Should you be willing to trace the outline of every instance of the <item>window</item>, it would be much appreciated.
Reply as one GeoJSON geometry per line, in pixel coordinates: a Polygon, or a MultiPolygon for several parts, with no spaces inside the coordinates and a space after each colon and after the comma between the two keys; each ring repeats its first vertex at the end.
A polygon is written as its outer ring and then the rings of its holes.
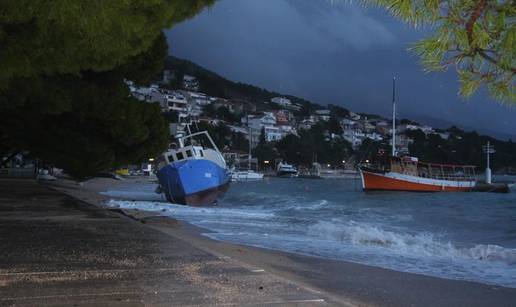
{"type": "Polygon", "coordinates": [[[169,155],[168,158],[169,162],[173,162],[174,160],[174,156],[173,155],[169,155]]]}
{"type": "Polygon", "coordinates": [[[176,154],[177,160],[183,160],[184,158],[184,156],[182,152],[177,152],[176,154]]]}
{"type": "Polygon", "coordinates": [[[188,158],[192,157],[192,151],[191,150],[187,150],[186,153],[186,154],[188,158]]]}
{"type": "Polygon", "coordinates": [[[205,157],[204,156],[203,150],[199,150],[199,153],[201,157],[205,157]]]}

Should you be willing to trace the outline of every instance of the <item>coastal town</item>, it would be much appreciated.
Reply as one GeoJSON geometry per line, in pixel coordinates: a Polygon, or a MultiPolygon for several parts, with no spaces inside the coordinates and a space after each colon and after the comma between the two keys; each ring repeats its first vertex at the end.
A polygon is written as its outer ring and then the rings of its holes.
{"type": "MultiPolygon", "coordinates": [[[[356,169],[356,164],[369,158],[379,146],[390,146],[392,139],[392,120],[381,116],[356,113],[338,106],[319,106],[308,108],[306,104],[295,102],[284,96],[273,97],[268,101],[257,102],[240,98],[234,99],[211,96],[201,91],[202,83],[194,76],[165,69],[161,79],[147,86],[142,86],[130,81],[126,81],[133,96],[142,102],[159,104],[162,112],[169,120],[169,130],[172,137],[179,132],[186,130],[186,125],[209,127],[224,127],[231,135],[224,135],[228,140],[222,140],[219,145],[225,157],[233,166],[245,168],[250,160],[253,168],[264,171],[271,170],[281,161],[285,161],[303,164],[300,160],[290,161],[292,157],[278,149],[290,136],[300,137],[304,132],[309,131],[315,126],[323,126],[322,137],[324,142],[345,144],[338,148],[337,158],[320,157],[314,152],[310,161],[333,175],[337,169],[342,174],[352,174],[356,169]],[[273,148],[274,154],[262,158],[257,148],[262,141],[280,146],[268,145],[273,148]],[[251,146],[254,156],[248,156],[247,143],[251,146]],[[235,144],[234,139],[245,140],[244,144],[235,144]],[[171,87],[172,82],[176,87],[171,87]]],[[[439,129],[405,119],[397,121],[395,142],[397,153],[401,155],[411,155],[410,147],[414,144],[414,138],[423,137],[437,139],[444,144],[451,138],[460,140],[462,136],[455,132],[457,128],[447,129],[439,129]]],[[[304,162],[305,166],[310,167],[310,163],[304,162]]],[[[152,167],[146,164],[146,168],[152,167]]]]}
{"type": "MultiPolygon", "coordinates": [[[[300,129],[309,130],[316,124],[322,122],[327,122],[334,118],[338,118],[342,133],[337,135],[333,134],[330,138],[342,138],[351,144],[354,149],[358,149],[366,139],[377,141],[389,140],[392,134],[392,123],[387,119],[375,115],[373,118],[349,111],[348,114],[339,118],[334,115],[330,109],[322,109],[316,110],[307,117],[301,117],[294,115],[304,107],[292,102],[286,97],[275,97],[263,103],[264,107],[259,108],[250,101],[240,100],[233,100],[209,96],[203,93],[199,92],[200,84],[194,76],[184,75],[182,89],[172,90],[164,89],[158,84],[153,84],[149,86],[139,86],[130,81],[128,83],[132,95],[141,101],[152,103],[159,103],[163,113],[176,112],[179,123],[198,122],[204,122],[212,125],[225,124],[229,126],[234,133],[242,133],[248,140],[250,128],[252,132],[251,140],[253,148],[257,146],[260,133],[264,130],[266,142],[275,142],[281,140],[290,134],[298,135],[300,129]],[[222,109],[240,118],[240,122],[229,122],[223,119],[207,116],[205,110],[209,106],[216,111],[222,109]]],[[[397,130],[396,144],[398,152],[409,154],[408,146],[412,141],[404,132],[416,130],[422,131],[425,135],[436,134],[445,139],[449,138],[449,133],[444,131],[437,131],[429,126],[410,123],[400,124],[397,130]]],[[[169,71],[164,71],[164,83],[173,74],[169,71]]],[[[171,124],[171,133],[176,126],[171,124]]]]}

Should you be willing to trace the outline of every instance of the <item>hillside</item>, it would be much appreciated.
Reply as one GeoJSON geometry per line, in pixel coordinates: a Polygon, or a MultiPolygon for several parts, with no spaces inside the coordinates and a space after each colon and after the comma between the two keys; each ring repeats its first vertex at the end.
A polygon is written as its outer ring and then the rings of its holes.
{"type": "Polygon", "coordinates": [[[324,107],[301,98],[289,95],[285,95],[248,84],[230,81],[190,61],[177,58],[178,57],[170,56],[166,59],[165,68],[173,71],[176,75],[176,80],[181,80],[184,74],[195,76],[199,80],[201,88],[201,92],[205,93],[211,96],[229,99],[244,99],[256,103],[269,102],[272,98],[280,96],[290,99],[293,103],[298,104],[310,110],[320,109],[324,107]]]}

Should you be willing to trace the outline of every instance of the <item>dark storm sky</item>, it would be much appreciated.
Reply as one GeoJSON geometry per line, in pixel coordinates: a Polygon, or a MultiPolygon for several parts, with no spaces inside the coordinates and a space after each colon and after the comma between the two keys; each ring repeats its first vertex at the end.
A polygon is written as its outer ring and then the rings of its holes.
{"type": "Polygon", "coordinates": [[[516,136],[516,108],[499,105],[485,95],[479,94],[467,101],[457,96],[458,84],[455,72],[425,74],[421,69],[417,57],[407,51],[409,45],[425,35],[429,30],[413,28],[395,19],[382,10],[362,7],[357,1],[321,0],[220,0],[211,8],[191,20],[177,26],[168,32],[171,54],[191,60],[231,80],[245,82],[269,89],[302,97],[321,104],[339,104],[354,111],[388,115],[390,111],[391,81],[394,74],[399,80],[398,92],[399,116],[411,118],[432,124],[443,122],[483,131],[491,131],[516,136]]]}

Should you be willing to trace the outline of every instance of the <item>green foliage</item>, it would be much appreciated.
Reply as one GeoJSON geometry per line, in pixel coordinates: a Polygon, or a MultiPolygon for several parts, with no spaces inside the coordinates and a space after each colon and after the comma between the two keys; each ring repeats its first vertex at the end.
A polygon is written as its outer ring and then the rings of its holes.
{"type": "Polygon", "coordinates": [[[16,90],[24,103],[15,109],[6,110],[3,114],[4,119],[0,124],[0,130],[11,148],[29,150],[32,155],[41,159],[48,163],[64,169],[72,176],[80,179],[93,176],[99,172],[130,163],[137,163],[158,155],[167,145],[168,128],[161,116],[159,106],[155,104],[144,104],[130,97],[124,83],[120,81],[118,84],[101,82],[68,77],[64,78],[57,77],[34,80],[20,80],[12,85],[12,91],[16,90]]]}
{"type": "Polygon", "coordinates": [[[226,107],[219,107],[216,111],[216,118],[223,120],[230,123],[239,123],[240,121],[240,117],[233,113],[226,107]]]}
{"type": "Polygon", "coordinates": [[[231,123],[239,123],[240,121],[240,117],[236,114],[231,112],[227,107],[223,106],[217,108],[212,104],[208,104],[210,105],[206,105],[203,109],[203,115],[207,116],[208,117],[217,119],[225,121],[231,123]]]}
{"type": "Polygon", "coordinates": [[[407,131],[407,136],[415,140],[409,147],[410,154],[418,157],[423,161],[439,163],[464,164],[475,165],[482,169],[486,167],[486,157],[482,150],[482,146],[489,142],[496,147],[496,152],[493,156],[493,160],[492,169],[497,170],[512,169],[516,168],[516,146],[512,141],[506,142],[485,136],[481,136],[475,132],[465,132],[455,127],[448,129],[451,137],[447,140],[442,138],[437,134],[432,134],[426,135],[420,130],[407,131]]]}
{"type": "Polygon", "coordinates": [[[0,73],[0,88],[5,87],[9,80],[16,77],[29,77],[44,74],[76,74],[84,70],[108,71],[127,62],[131,58],[148,50],[161,33],[161,29],[168,27],[194,15],[206,5],[213,4],[213,0],[162,0],[144,1],[140,0],[112,1],[60,0],[51,1],[39,0],[5,0],[0,5],[0,47],[0,62],[2,66],[0,73]]]}
{"type": "Polygon", "coordinates": [[[130,79],[139,83],[147,83],[161,70],[167,53],[167,42],[161,30],[192,16],[215,0],[153,0],[101,1],[67,0],[46,1],[40,0],[5,0],[0,5],[0,95],[0,154],[27,150],[34,156],[63,169],[76,178],[85,178],[121,165],[140,162],[157,155],[168,146],[168,128],[158,105],[142,103],[131,98],[123,79],[130,79]]]}
{"type": "Polygon", "coordinates": [[[388,156],[386,154],[391,152],[392,147],[384,141],[376,141],[366,138],[362,143],[357,150],[356,155],[361,163],[365,161],[365,160],[369,160],[373,162],[382,162],[377,159],[383,159],[388,156]],[[383,155],[379,155],[380,151],[384,153],[383,155]]]}
{"type": "Polygon", "coordinates": [[[274,144],[267,143],[263,143],[265,144],[258,144],[254,150],[252,152],[253,156],[257,158],[259,163],[261,167],[265,166],[264,160],[265,161],[274,161],[278,156],[278,155],[273,145],[274,144]]]}
{"type": "Polygon", "coordinates": [[[265,129],[266,128],[262,127],[259,137],[259,143],[257,144],[262,145],[263,145],[267,143],[266,140],[265,133],[265,129]]]}
{"type": "Polygon", "coordinates": [[[166,122],[169,123],[178,123],[179,121],[179,113],[176,111],[173,110],[163,113],[163,116],[166,122]]]}
{"type": "Polygon", "coordinates": [[[243,151],[247,151],[249,143],[244,134],[240,133],[236,133],[232,131],[228,126],[222,123],[215,125],[211,125],[207,123],[202,122],[197,125],[198,131],[207,131],[213,139],[216,144],[221,150],[226,149],[238,150],[243,151]]]}
{"type": "Polygon", "coordinates": [[[458,73],[461,88],[459,92],[463,97],[468,97],[474,94],[481,86],[485,86],[492,97],[499,101],[511,103],[516,103],[516,93],[514,88],[516,69],[516,7],[513,0],[501,0],[497,1],[483,0],[365,0],[385,7],[395,16],[415,25],[430,24],[435,34],[415,44],[412,49],[421,59],[426,71],[443,71],[454,65],[458,73]]]}
{"type": "Polygon", "coordinates": [[[401,125],[408,124],[416,125],[420,125],[420,124],[414,121],[404,118],[399,121],[399,122],[401,125]]]}
{"type": "Polygon", "coordinates": [[[332,114],[338,118],[340,118],[340,119],[350,115],[350,111],[340,106],[329,104],[328,107],[332,114]]]}
{"type": "Polygon", "coordinates": [[[338,119],[334,117],[331,117],[329,121],[326,124],[327,130],[328,128],[329,133],[332,133],[338,136],[340,136],[343,134],[343,130],[338,119]]]}
{"type": "Polygon", "coordinates": [[[313,126],[311,130],[303,130],[299,131],[299,136],[293,135],[289,135],[277,143],[276,147],[278,151],[288,162],[300,165],[311,166],[313,162],[328,163],[335,165],[340,165],[342,161],[347,159],[352,153],[351,144],[344,140],[338,139],[332,140],[327,137],[328,129],[322,125],[318,124],[313,126]]]}

